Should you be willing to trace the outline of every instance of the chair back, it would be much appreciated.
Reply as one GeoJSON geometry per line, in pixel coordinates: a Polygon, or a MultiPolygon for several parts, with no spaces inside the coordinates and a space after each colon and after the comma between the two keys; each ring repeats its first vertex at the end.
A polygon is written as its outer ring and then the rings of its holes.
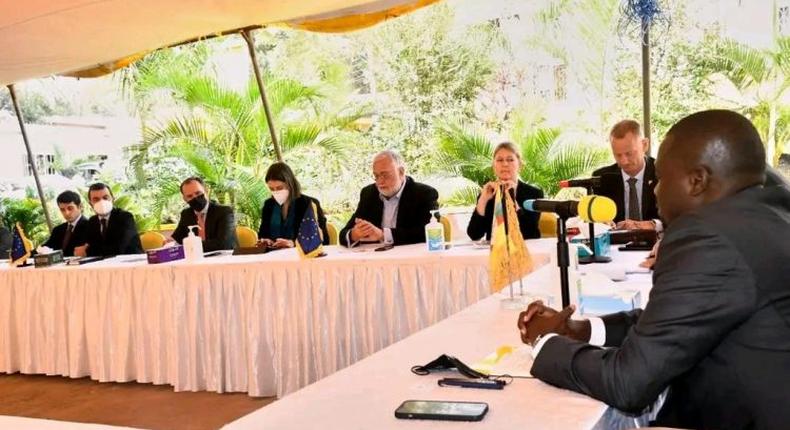
{"type": "Polygon", "coordinates": [[[443,226],[444,234],[444,240],[447,244],[448,243],[452,241],[452,224],[449,218],[445,216],[440,216],[440,220],[439,220],[443,226]]]}
{"type": "Polygon", "coordinates": [[[539,220],[539,229],[542,238],[557,237],[557,226],[558,220],[556,215],[552,213],[546,212],[541,212],[539,220]]]}
{"type": "Polygon", "coordinates": [[[143,250],[147,251],[153,249],[160,248],[164,245],[166,240],[164,235],[158,232],[154,231],[148,231],[140,234],[140,239],[143,249],[143,250]]]}
{"type": "Polygon", "coordinates": [[[257,233],[249,227],[243,226],[237,226],[236,229],[237,243],[239,247],[254,247],[258,240],[257,233]]]}
{"type": "Polygon", "coordinates": [[[329,245],[337,245],[338,243],[338,231],[335,225],[330,222],[326,222],[326,227],[329,237],[329,245]]]}

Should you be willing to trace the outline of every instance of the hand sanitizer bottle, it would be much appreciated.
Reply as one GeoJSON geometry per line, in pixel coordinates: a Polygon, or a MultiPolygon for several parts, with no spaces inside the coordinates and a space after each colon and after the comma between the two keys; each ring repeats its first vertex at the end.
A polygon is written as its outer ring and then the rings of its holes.
{"type": "Polygon", "coordinates": [[[194,234],[195,229],[199,229],[200,227],[196,225],[188,227],[189,232],[187,237],[183,239],[183,243],[185,260],[192,261],[204,258],[203,251],[202,239],[194,234]]]}
{"type": "Polygon", "coordinates": [[[428,251],[444,251],[444,229],[443,225],[440,221],[440,215],[438,210],[431,210],[431,220],[425,227],[425,234],[427,247],[428,251]]]}

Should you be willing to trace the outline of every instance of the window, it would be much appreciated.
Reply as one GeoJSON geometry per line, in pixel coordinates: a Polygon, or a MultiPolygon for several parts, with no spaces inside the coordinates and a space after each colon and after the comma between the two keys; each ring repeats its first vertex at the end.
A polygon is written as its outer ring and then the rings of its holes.
{"type": "MultiPolygon", "coordinates": [[[[39,174],[44,174],[51,175],[56,173],[54,165],[55,158],[54,154],[35,154],[34,156],[35,158],[36,168],[39,174]]],[[[32,176],[33,172],[30,165],[29,165],[27,156],[25,154],[23,157],[23,162],[26,167],[27,176],[32,176]]]]}

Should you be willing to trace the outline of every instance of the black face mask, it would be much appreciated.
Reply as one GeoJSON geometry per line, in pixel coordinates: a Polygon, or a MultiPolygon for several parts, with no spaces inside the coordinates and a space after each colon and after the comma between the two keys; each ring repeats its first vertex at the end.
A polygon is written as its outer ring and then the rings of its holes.
{"type": "Polygon", "coordinates": [[[198,212],[202,211],[205,207],[207,203],[206,197],[202,194],[195,197],[188,201],[188,205],[193,211],[198,212]]]}
{"type": "Polygon", "coordinates": [[[427,375],[433,371],[450,370],[455,369],[464,376],[475,379],[480,378],[488,379],[488,375],[479,372],[469,367],[458,359],[452,356],[444,354],[435,360],[425,365],[412,367],[412,372],[419,375],[427,375]]]}

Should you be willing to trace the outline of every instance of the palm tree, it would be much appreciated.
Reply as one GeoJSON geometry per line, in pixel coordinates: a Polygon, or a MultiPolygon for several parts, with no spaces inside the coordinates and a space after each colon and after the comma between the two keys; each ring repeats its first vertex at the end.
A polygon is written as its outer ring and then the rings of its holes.
{"type": "MultiPolygon", "coordinates": [[[[565,142],[561,132],[555,128],[537,128],[530,130],[523,123],[517,121],[511,129],[512,142],[520,149],[523,164],[520,173],[521,179],[540,188],[549,196],[555,195],[559,190],[559,181],[580,176],[605,163],[609,157],[605,149],[597,149],[593,146],[565,142]]],[[[456,192],[449,201],[460,204],[473,204],[481,186],[494,177],[492,166],[494,144],[482,133],[468,129],[454,123],[447,123],[437,129],[442,167],[467,179],[475,184],[456,192]]]]}
{"type": "Polygon", "coordinates": [[[709,77],[714,81],[723,79],[737,90],[737,97],[730,101],[740,108],[756,125],[766,145],[766,158],[772,165],[776,165],[784,149],[785,144],[789,138],[787,129],[777,127],[782,123],[786,124],[790,120],[787,109],[782,108],[790,87],[790,37],[777,37],[772,47],[765,49],[754,48],[732,40],[726,40],[718,46],[713,58],[704,60],[701,65],[709,71],[709,77]]]}
{"type": "MultiPolygon", "coordinates": [[[[184,66],[192,60],[177,57],[171,62],[154,61],[155,66],[143,68],[132,87],[142,100],[164,93],[177,112],[165,121],[149,121],[144,128],[142,143],[134,148],[130,165],[142,181],[155,181],[158,191],[154,204],[155,212],[161,214],[165,207],[177,202],[179,178],[172,173],[153,178],[144,170],[154,162],[181,163],[187,170],[204,178],[216,199],[223,203],[235,206],[241,214],[240,224],[254,226],[258,225],[262,201],[269,196],[263,180],[266,168],[274,158],[270,135],[260,102],[257,84],[252,78],[243,90],[234,90],[223,85],[213,73],[184,66]]],[[[321,85],[307,85],[292,79],[268,74],[264,79],[281,146],[285,154],[319,148],[321,158],[342,161],[347,157],[348,147],[345,140],[335,138],[338,132],[350,128],[357,119],[367,114],[367,106],[352,105],[326,96],[321,85]]]]}

